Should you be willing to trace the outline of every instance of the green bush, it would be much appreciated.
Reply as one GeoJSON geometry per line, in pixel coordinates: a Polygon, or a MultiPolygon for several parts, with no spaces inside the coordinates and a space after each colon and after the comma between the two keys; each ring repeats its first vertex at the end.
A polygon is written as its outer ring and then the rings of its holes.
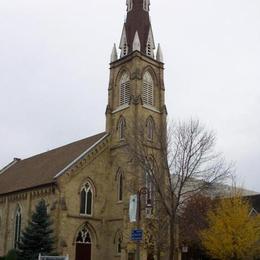
{"type": "Polygon", "coordinates": [[[11,249],[13,250],[10,250],[4,259],[5,260],[17,260],[17,251],[15,249],[11,249]]]}
{"type": "Polygon", "coordinates": [[[4,256],[1,257],[0,255],[0,260],[6,260],[4,256]]]}

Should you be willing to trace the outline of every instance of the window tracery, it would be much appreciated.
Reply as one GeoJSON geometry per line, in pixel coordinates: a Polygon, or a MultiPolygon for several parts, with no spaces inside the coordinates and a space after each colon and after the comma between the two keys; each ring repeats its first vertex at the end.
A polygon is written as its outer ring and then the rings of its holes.
{"type": "Polygon", "coordinates": [[[82,188],[80,194],[80,214],[88,215],[92,215],[93,201],[93,190],[90,184],[88,183],[86,183],[82,188]]]}
{"type": "Polygon", "coordinates": [[[76,243],[85,244],[91,244],[92,242],[91,238],[90,233],[86,228],[83,228],[83,229],[79,231],[76,239],[76,243]]]}

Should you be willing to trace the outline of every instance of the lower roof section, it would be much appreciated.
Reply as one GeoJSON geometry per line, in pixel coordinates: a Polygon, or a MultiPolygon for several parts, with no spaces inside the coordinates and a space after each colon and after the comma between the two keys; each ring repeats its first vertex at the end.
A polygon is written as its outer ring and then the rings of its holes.
{"type": "Polygon", "coordinates": [[[0,174],[0,195],[6,194],[22,190],[31,189],[29,188],[37,187],[55,182],[55,176],[60,173],[70,165],[82,155],[92,148],[102,139],[108,134],[104,132],[78,141],[72,143],[26,159],[18,161],[10,167],[9,167],[0,174]]]}

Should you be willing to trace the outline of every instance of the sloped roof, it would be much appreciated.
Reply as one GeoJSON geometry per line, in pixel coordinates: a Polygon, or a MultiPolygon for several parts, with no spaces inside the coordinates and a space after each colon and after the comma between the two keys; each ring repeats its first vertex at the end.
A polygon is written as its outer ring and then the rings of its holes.
{"type": "Polygon", "coordinates": [[[9,193],[17,191],[40,186],[48,184],[54,183],[55,181],[54,177],[75,160],[81,155],[93,146],[100,140],[106,136],[105,132],[98,134],[87,138],[49,151],[23,160],[17,161],[10,167],[3,171],[0,175],[0,195],[9,193]]]}
{"type": "Polygon", "coordinates": [[[143,9],[143,0],[133,0],[133,9],[127,13],[127,16],[125,24],[127,41],[129,46],[129,53],[133,52],[132,51],[132,47],[136,31],[138,33],[141,45],[141,52],[146,53],[146,46],[148,38],[150,28],[151,28],[149,13],[143,9]]]}

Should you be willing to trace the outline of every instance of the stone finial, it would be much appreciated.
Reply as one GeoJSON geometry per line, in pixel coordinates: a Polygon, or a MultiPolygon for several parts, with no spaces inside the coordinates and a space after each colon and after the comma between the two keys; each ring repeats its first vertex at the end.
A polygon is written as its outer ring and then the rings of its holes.
{"type": "Polygon", "coordinates": [[[133,48],[132,46],[133,51],[141,51],[141,45],[139,36],[137,31],[136,31],[133,43],[133,48]]]}
{"type": "Polygon", "coordinates": [[[160,62],[163,62],[164,61],[163,56],[163,55],[160,44],[158,44],[157,52],[156,56],[156,60],[160,62]]]}
{"type": "Polygon", "coordinates": [[[116,48],[116,44],[114,44],[111,55],[110,61],[111,63],[117,60],[118,58],[117,49],[116,48]]]}

